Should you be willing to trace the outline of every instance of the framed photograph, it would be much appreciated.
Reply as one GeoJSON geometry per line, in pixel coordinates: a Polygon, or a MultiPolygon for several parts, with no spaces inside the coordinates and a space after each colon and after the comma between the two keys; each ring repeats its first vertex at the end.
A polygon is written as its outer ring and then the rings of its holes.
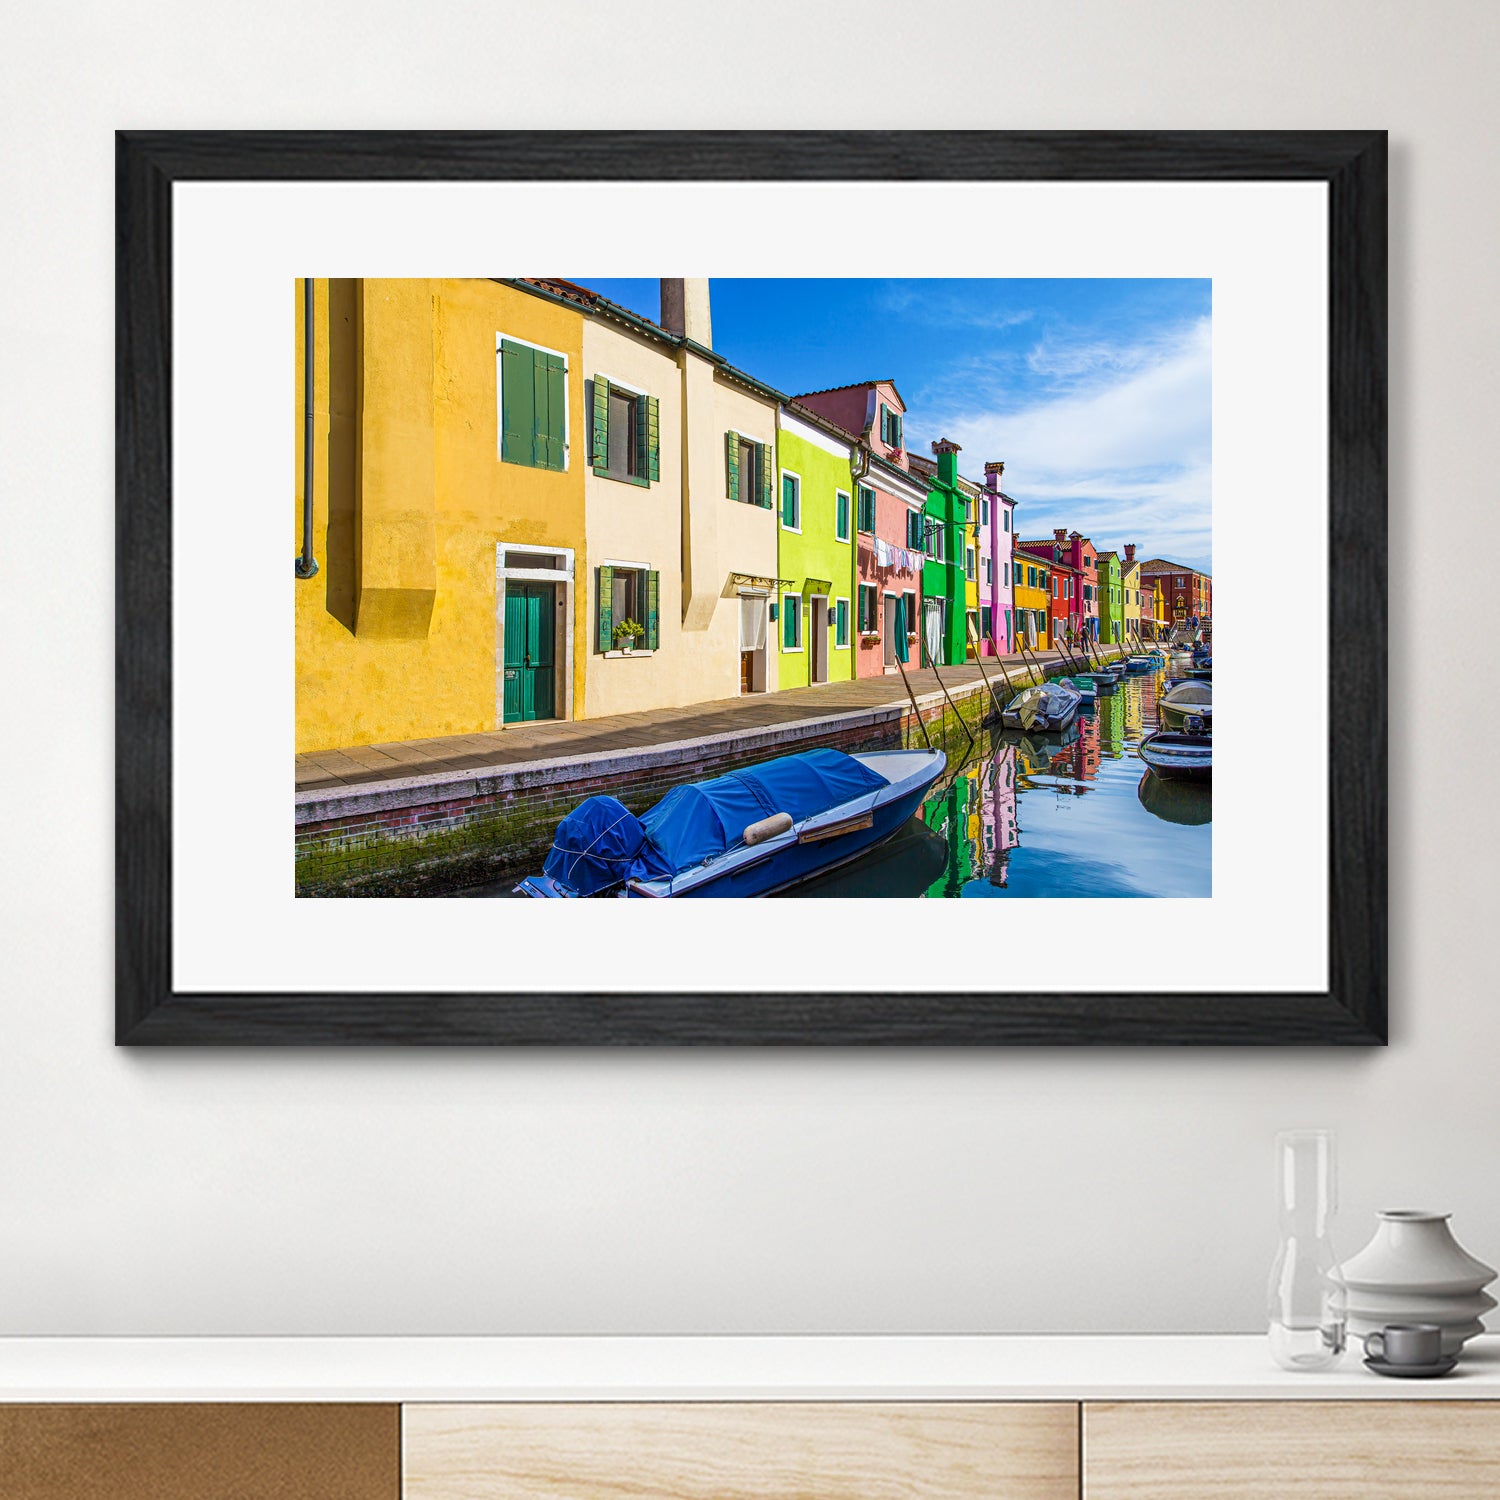
{"type": "Polygon", "coordinates": [[[1386,137],[1358,132],[122,133],[117,137],[117,1024],[120,1044],[597,1045],[1383,1044],[1387,1035],[1386,137]]]}

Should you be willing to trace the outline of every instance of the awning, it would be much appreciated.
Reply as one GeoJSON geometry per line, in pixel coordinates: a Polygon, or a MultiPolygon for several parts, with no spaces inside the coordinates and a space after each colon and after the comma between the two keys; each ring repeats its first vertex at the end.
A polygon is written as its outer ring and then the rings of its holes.
{"type": "Polygon", "coordinates": [[[729,581],[732,585],[764,589],[770,591],[783,588],[790,588],[795,580],[771,576],[755,575],[732,571],[729,575],[729,581]]]}
{"type": "Polygon", "coordinates": [[[821,579],[809,577],[804,581],[801,591],[803,595],[812,595],[827,594],[832,591],[833,584],[831,579],[821,579]]]}

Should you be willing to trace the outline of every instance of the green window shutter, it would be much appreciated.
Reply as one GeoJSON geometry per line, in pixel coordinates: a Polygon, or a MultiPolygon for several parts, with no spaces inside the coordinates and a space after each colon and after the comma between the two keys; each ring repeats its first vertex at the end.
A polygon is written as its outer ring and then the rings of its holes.
{"type": "Polygon", "coordinates": [[[609,566],[601,566],[596,570],[597,582],[597,648],[599,652],[608,652],[612,647],[612,606],[613,568],[609,566]]]}
{"type": "Polygon", "coordinates": [[[542,430],[543,448],[543,467],[561,472],[566,467],[566,417],[567,409],[566,364],[562,356],[548,353],[545,357],[545,376],[547,423],[542,430]]]}
{"type": "Polygon", "coordinates": [[[646,476],[652,483],[660,480],[660,452],[659,403],[657,398],[653,396],[645,399],[647,436],[647,463],[646,476]]]}
{"type": "Polygon", "coordinates": [[[756,444],[757,464],[758,501],[762,508],[770,509],[774,507],[773,487],[774,483],[774,465],[772,461],[770,446],[766,444],[756,444]]]}
{"type": "Polygon", "coordinates": [[[635,462],[634,477],[645,479],[649,472],[649,432],[648,397],[637,397],[634,402],[635,450],[634,460],[635,462]]]}
{"type": "Polygon", "coordinates": [[[532,368],[532,351],[526,346],[503,340],[501,348],[502,426],[501,455],[505,461],[523,464],[532,464],[532,436],[534,428],[534,388],[532,368]]]}
{"type": "Polygon", "coordinates": [[[789,600],[784,595],[782,603],[783,625],[783,648],[790,650],[796,645],[796,613],[800,606],[800,601],[793,599],[789,600]]]}
{"type": "Polygon", "coordinates": [[[796,481],[790,476],[784,475],[782,479],[782,505],[781,518],[783,526],[792,527],[794,523],[793,511],[796,488],[796,481]]]}
{"type": "Polygon", "coordinates": [[[847,539],[849,534],[849,496],[839,491],[836,495],[836,537],[840,539],[847,539]]]}
{"type": "Polygon", "coordinates": [[[738,432],[728,431],[725,435],[726,449],[726,491],[729,499],[739,499],[739,457],[740,441],[738,432]]]}
{"type": "Polygon", "coordinates": [[[840,647],[848,645],[848,601],[842,598],[837,601],[836,614],[836,642],[840,647]]]}
{"type": "Polygon", "coordinates": [[[659,648],[659,571],[649,571],[646,576],[647,580],[646,595],[647,600],[646,631],[646,648],[653,651],[659,648]]]}
{"type": "Polygon", "coordinates": [[[608,424],[609,382],[603,377],[596,375],[593,381],[591,436],[591,462],[594,470],[598,475],[608,471],[608,424]]]}
{"type": "Polygon", "coordinates": [[[890,440],[890,409],[883,401],[880,405],[880,433],[882,442],[888,444],[890,440]]]}
{"type": "Polygon", "coordinates": [[[891,416],[892,428],[892,445],[899,450],[902,446],[902,418],[900,413],[892,412],[891,416]]]}

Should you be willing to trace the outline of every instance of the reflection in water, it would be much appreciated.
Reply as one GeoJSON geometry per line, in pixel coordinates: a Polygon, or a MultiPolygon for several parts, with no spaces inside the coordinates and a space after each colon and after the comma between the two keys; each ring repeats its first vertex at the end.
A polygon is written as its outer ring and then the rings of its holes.
{"type": "Polygon", "coordinates": [[[791,897],[921,897],[942,872],[949,853],[945,841],[914,816],[888,840],[858,860],[780,894],[791,897]]]}
{"type": "Polygon", "coordinates": [[[901,837],[799,894],[878,895],[922,893],[929,897],[1205,897],[1211,894],[1211,790],[1208,786],[1160,782],[1138,758],[1138,745],[1156,726],[1156,698],[1162,674],[1130,676],[1060,735],[985,730],[965,763],[941,781],[901,837]],[[932,835],[929,843],[906,839],[915,825],[932,835]]]}

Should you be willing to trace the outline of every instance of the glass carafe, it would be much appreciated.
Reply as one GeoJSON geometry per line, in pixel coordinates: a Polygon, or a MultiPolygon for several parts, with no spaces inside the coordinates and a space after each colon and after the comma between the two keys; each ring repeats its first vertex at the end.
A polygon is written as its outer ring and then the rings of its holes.
{"type": "Polygon", "coordinates": [[[1276,1138],[1280,1244],[1269,1284],[1268,1311],[1271,1349],[1278,1364],[1291,1371],[1313,1371],[1329,1368],[1341,1357],[1345,1344],[1345,1291],[1329,1236],[1329,1221],[1336,1207],[1334,1139],[1329,1131],[1300,1130],[1280,1133],[1276,1138]]]}

